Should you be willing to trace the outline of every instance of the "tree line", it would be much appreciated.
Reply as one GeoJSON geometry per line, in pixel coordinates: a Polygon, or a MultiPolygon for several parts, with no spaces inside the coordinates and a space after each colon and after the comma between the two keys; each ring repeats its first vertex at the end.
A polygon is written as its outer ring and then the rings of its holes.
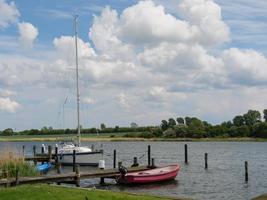
{"type": "Polygon", "coordinates": [[[213,125],[207,122],[202,120],[195,117],[184,117],[186,118],[179,117],[175,119],[171,118],[167,120],[162,120],[160,126],[163,132],[163,136],[168,137],[182,137],[195,138],[218,137],[256,137],[267,138],[267,109],[263,109],[263,118],[260,112],[256,110],[248,110],[248,112],[242,115],[235,116],[232,120],[223,122],[218,125],[213,125]]]}
{"type": "MultiPolygon", "coordinates": [[[[222,124],[213,125],[196,117],[184,117],[170,118],[167,120],[162,120],[160,126],[145,126],[139,127],[135,122],[131,123],[130,127],[121,127],[117,126],[113,127],[106,127],[106,125],[102,123],[99,128],[82,128],[81,131],[82,134],[95,134],[108,133],[116,135],[116,133],[124,133],[124,137],[140,137],[149,138],[156,137],[177,138],[181,137],[188,138],[196,138],[219,137],[254,137],[267,138],[267,109],[263,109],[263,117],[260,112],[256,110],[248,110],[246,114],[236,116],[231,120],[220,123],[222,124]]],[[[51,127],[44,127],[41,129],[32,129],[16,132],[12,128],[8,128],[2,131],[0,131],[0,135],[47,135],[76,134],[78,129],[54,129],[51,127]]]]}

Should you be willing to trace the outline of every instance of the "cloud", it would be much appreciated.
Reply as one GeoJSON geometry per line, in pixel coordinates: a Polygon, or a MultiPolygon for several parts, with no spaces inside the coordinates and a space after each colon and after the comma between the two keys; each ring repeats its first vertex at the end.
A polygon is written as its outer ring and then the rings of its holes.
{"type": "Polygon", "coordinates": [[[0,97],[7,97],[16,95],[17,93],[14,91],[3,89],[0,88],[0,97]]]}
{"type": "Polygon", "coordinates": [[[20,108],[20,105],[16,102],[9,99],[11,98],[4,98],[0,97],[0,111],[3,111],[11,113],[17,112],[15,111],[20,108]]]}
{"type": "Polygon", "coordinates": [[[250,49],[241,50],[236,48],[233,48],[223,51],[222,56],[228,75],[229,73],[229,78],[234,82],[245,85],[256,85],[267,84],[267,58],[262,54],[254,50],[250,49]]]}
{"type": "Polygon", "coordinates": [[[230,41],[230,32],[229,28],[226,23],[222,21],[221,12],[221,7],[212,0],[183,0],[179,6],[179,10],[182,14],[189,22],[191,25],[195,25],[198,29],[200,33],[197,38],[200,43],[211,45],[212,44],[218,44],[230,41]]]}
{"type": "Polygon", "coordinates": [[[38,34],[38,30],[35,26],[30,23],[24,22],[18,24],[19,31],[20,37],[19,35],[19,40],[23,47],[27,47],[31,48],[35,39],[37,38],[38,34]]]}
{"type": "Polygon", "coordinates": [[[82,97],[82,102],[88,104],[95,104],[96,100],[90,97],[84,97],[83,99],[82,97]]]}
{"type": "Polygon", "coordinates": [[[20,14],[14,2],[10,2],[9,4],[4,0],[0,0],[0,29],[2,29],[8,27],[10,23],[11,24],[17,21],[20,14]]]}
{"type": "Polygon", "coordinates": [[[128,103],[127,96],[123,93],[119,93],[121,94],[118,94],[116,98],[117,100],[118,105],[125,110],[129,110],[130,108],[130,104],[128,103]]]}

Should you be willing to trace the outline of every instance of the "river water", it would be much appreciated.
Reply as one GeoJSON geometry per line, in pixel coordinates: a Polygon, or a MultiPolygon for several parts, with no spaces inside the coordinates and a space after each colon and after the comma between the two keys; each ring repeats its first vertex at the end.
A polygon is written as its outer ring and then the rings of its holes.
{"type": "MultiPolygon", "coordinates": [[[[184,142],[104,142],[100,143],[84,142],[85,146],[94,144],[98,146],[102,144],[104,149],[104,158],[106,163],[106,167],[109,168],[113,166],[113,150],[117,149],[117,161],[123,161],[123,165],[127,166],[131,165],[134,156],[138,157],[140,165],[147,165],[147,145],[151,145],[151,157],[155,159],[155,165],[161,165],[172,164],[178,162],[181,166],[181,170],[175,180],[170,182],[137,186],[117,186],[111,180],[107,186],[101,187],[103,189],[157,195],[162,195],[174,197],[186,197],[195,199],[238,200],[244,200],[249,199],[267,192],[267,142],[186,142],[188,145],[188,165],[184,164],[184,142]],[[245,184],[245,177],[244,162],[248,161],[249,182],[245,184]],[[208,169],[204,170],[204,153],[208,153],[208,169]]],[[[4,150],[17,149],[21,151],[22,145],[26,145],[26,153],[31,153],[33,145],[41,146],[42,142],[0,142],[0,152],[4,150]]],[[[100,187],[98,184],[99,180],[83,180],[82,187],[91,187],[93,186],[100,187]]],[[[56,143],[46,142],[45,145],[53,145],[56,143]]]]}

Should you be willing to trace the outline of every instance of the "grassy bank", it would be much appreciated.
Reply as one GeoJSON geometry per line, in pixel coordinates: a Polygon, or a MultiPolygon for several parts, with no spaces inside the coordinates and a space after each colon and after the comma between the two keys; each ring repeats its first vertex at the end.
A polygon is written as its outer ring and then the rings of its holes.
{"type": "MultiPolygon", "coordinates": [[[[112,133],[109,133],[105,134],[99,134],[101,135],[93,134],[86,134],[82,135],[82,141],[191,141],[196,142],[201,141],[199,142],[212,141],[227,141],[240,142],[244,141],[249,142],[249,141],[254,142],[267,142],[267,139],[262,138],[240,137],[232,138],[234,137],[228,137],[198,138],[200,139],[194,138],[161,138],[157,137],[151,138],[143,138],[137,137],[139,138],[131,137],[122,137],[127,133],[115,133],[117,134],[112,133]]],[[[2,136],[0,137],[0,141],[4,142],[21,141],[58,141],[63,140],[67,138],[75,138],[75,135],[14,135],[12,136],[2,136]]]]}
{"type": "Polygon", "coordinates": [[[44,185],[29,185],[14,187],[15,188],[0,189],[0,195],[1,199],[10,200],[34,200],[38,199],[61,200],[84,200],[88,199],[95,200],[134,200],[138,199],[145,200],[170,200],[171,198],[158,197],[139,195],[122,193],[107,191],[99,190],[83,189],[71,188],[56,186],[51,186],[42,184],[44,185]]]}

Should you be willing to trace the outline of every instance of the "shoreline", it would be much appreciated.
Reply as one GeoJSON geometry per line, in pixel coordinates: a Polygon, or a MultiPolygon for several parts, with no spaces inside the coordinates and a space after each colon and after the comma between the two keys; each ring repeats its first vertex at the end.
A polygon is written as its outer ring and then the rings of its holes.
{"type": "MultiPolygon", "coordinates": [[[[241,138],[198,138],[200,139],[194,138],[142,138],[138,138],[116,137],[89,137],[87,136],[82,138],[83,143],[84,142],[147,142],[145,141],[153,142],[267,142],[267,138],[247,138],[249,137],[241,138]]],[[[45,136],[47,135],[39,136],[32,135],[30,136],[1,136],[0,138],[0,142],[50,142],[54,142],[66,139],[65,135],[61,137],[45,136]]]]}

